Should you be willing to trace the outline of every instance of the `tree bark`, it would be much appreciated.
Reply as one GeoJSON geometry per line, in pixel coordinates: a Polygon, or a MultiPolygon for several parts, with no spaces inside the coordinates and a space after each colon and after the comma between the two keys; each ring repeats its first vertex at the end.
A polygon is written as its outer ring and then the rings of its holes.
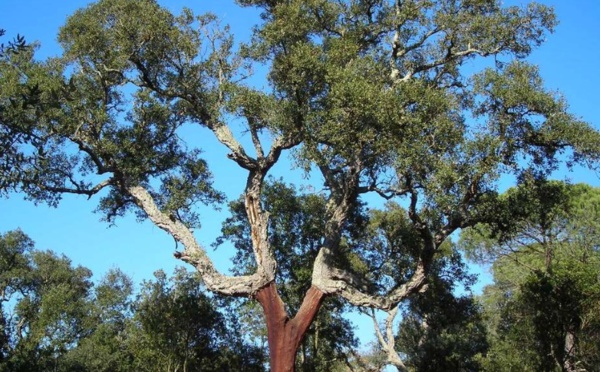
{"type": "Polygon", "coordinates": [[[294,318],[290,319],[286,311],[283,303],[277,291],[276,284],[271,282],[256,293],[255,297],[262,306],[266,320],[270,358],[271,372],[293,372],[295,369],[295,364],[297,351],[307,330],[312,323],[319,310],[325,295],[324,292],[313,286],[307,291],[302,304],[298,312],[294,318]]]}
{"type": "Polygon", "coordinates": [[[0,299],[0,366],[4,359],[4,355],[8,355],[9,351],[9,339],[7,327],[7,321],[4,316],[3,309],[3,295],[0,299]]]}
{"type": "Polygon", "coordinates": [[[576,372],[577,370],[576,364],[574,359],[575,355],[575,335],[573,331],[567,331],[565,338],[564,355],[564,361],[562,367],[564,372],[576,372]]]}

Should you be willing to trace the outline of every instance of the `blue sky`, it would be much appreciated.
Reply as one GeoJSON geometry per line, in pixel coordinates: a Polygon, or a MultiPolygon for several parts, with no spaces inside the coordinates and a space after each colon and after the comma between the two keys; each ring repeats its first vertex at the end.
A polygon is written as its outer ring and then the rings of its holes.
{"type": "MultiPolygon", "coordinates": [[[[60,206],[55,209],[25,201],[22,195],[14,194],[8,199],[0,199],[0,232],[20,228],[34,240],[38,249],[50,249],[68,256],[73,262],[90,268],[98,278],[111,268],[118,267],[133,277],[136,282],[149,278],[155,270],[162,269],[170,273],[179,262],[171,256],[176,244],[167,234],[147,222],[138,223],[132,215],[118,220],[115,227],[99,221],[101,216],[93,213],[96,202],[83,197],[66,196],[60,206]]],[[[560,22],[555,33],[549,36],[547,42],[532,54],[530,61],[539,65],[548,88],[562,92],[570,104],[571,112],[600,128],[599,98],[600,76],[600,30],[597,25],[600,18],[600,1],[592,0],[565,1],[539,1],[554,6],[560,22]]],[[[60,54],[60,50],[55,40],[58,30],[68,15],[90,2],[83,0],[55,1],[42,0],[0,0],[0,28],[6,29],[8,37],[21,33],[30,41],[38,40],[41,44],[40,57],[60,54]]],[[[176,10],[183,5],[190,7],[197,13],[212,11],[229,24],[237,38],[248,38],[251,25],[258,15],[255,11],[237,8],[231,0],[207,1],[168,0],[160,3],[176,10]]],[[[208,139],[203,144],[208,157],[217,161],[212,168],[216,186],[226,191],[230,198],[235,198],[242,192],[245,179],[243,173],[230,170],[225,150],[208,139]]],[[[225,212],[202,209],[203,227],[197,234],[200,243],[207,247],[220,232],[220,222],[225,216],[225,212]]],[[[600,187],[600,174],[579,169],[572,173],[557,175],[575,182],[586,182],[600,187]]],[[[227,267],[230,251],[224,250],[213,251],[209,248],[210,254],[221,268],[227,267]]],[[[275,170],[277,175],[290,179],[289,164],[281,164],[275,170]]],[[[520,1],[506,1],[506,5],[525,4],[520,1]]]]}

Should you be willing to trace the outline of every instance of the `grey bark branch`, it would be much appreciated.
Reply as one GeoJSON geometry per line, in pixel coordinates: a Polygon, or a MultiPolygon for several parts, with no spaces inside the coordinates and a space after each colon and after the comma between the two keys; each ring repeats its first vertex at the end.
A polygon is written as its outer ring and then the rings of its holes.
{"type": "Polygon", "coordinates": [[[428,263],[420,260],[415,271],[410,279],[402,285],[389,293],[385,295],[374,295],[368,294],[359,289],[352,274],[336,268],[330,263],[331,251],[326,247],[322,247],[314,263],[312,281],[312,285],[317,287],[325,293],[330,294],[335,293],[344,298],[353,305],[384,310],[389,310],[396,306],[402,301],[412,294],[425,290],[426,288],[427,271],[428,263]]]}
{"type": "Polygon", "coordinates": [[[246,153],[241,145],[235,138],[229,127],[227,125],[220,123],[207,123],[207,127],[214,133],[219,142],[226,146],[231,152],[228,157],[233,160],[244,169],[251,170],[255,170],[258,166],[258,162],[247,154],[246,153]]]}
{"type": "Polygon", "coordinates": [[[485,57],[494,54],[496,54],[502,49],[498,48],[491,51],[484,51],[474,48],[469,45],[467,49],[460,51],[454,52],[451,50],[449,50],[447,55],[442,58],[433,61],[429,63],[420,65],[409,71],[399,81],[406,81],[411,79],[416,73],[424,72],[443,65],[449,62],[464,56],[475,54],[485,57]]]}
{"type": "MultiPolygon", "coordinates": [[[[474,47],[469,43],[466,48],[456,51],[452,47],[448,48],[447,54],[441,58],[439,58],[428,63],[421,64],[410,69],[401,77],[401,72],[397,65],[398,60],[412,51],[416,50],[425,46],[430,39],[441,32],[445,31],[444,25],[439,25],[424,33],[415,41],[411,45],[402,46],[400,39],[400,30],[407,20],[401,18],[401,1],[396,1],[395,8],[396,15],[399,21],[391,43],[392,50],[391,53],[390,65],[391,69],[390,78],[393,84],[409,81],[416,73],[424,72],[443,65],[454,60],[470,55],[478,55],[485,57],[499,53],[503,47],[497,47],[490,50],[482,50],[474,47]]],[[[453,31],[447,29],[446,33],[453,31]]]]}
{"type": "Polygon", "coordinates": [[[265,159],[264,168],[270,169],[278,160],[283,150],[290,149],[297,145],[301,142],[301,136],[297,135],[298,136],[284,137],[280,136],[275,139],[268,154],[265,159]]]}
{"type": "Polygon", "coordinates": [[[383,350],[386,354],[388,363],[396,367],[400,371],[406,371],[408,370],[406,366],[395,349],[395,340],[393,330],[394,321],[399,309],[397,306],[387,312],[387,317],[385,323],[385,337],[377,320],[376,315],[374,310],[372,310],[370,316],[373,320],[375,332],[379,343],[383,350]]]}
{"type": "MultiPolygon", "coordinates": [[[[418,194],[413,190],[411,196],[412,218],[417,228],[423,230],[422,234],[428,237],[424,251],[420,258],[414,273],[408,281],[399,287],[384,295],[374,295],[368,294],[360,279],[351,273],[335,267],[334,261],[335,253],[338,247],[343,226],[358,196],[361,164],[359,160],[356,160],[343,181],[338,181],[332,174],[332,170],[320,163],[319,166],[323,175],[330,185],[332,195],[328,203],[327,210],[328,220],[324,232],[325,240],[315,260],[313,268],[312,284],[327,294],[336,293],[354,305],[385,310],[389,310],[410,295],[425,288],[427,273],[435,251],[430,233],[426,226],[420,219],[416,211],[418,194]]],[[[406,186],[411,189],[410,181],[406,186]]]]}
{"type": "Polygon", "coordinates": [[[200,273],[207,288],[212,291],[226,295],[243,296],[248,296],[253,294],[266,285],[270,280],[259,272],[251,275],[236,277],[226,276],[218,272],[204,250],[198,243],[193,235],[192,231],[179,221],[170,217],[159,209],[149,192],[141,186],[133,186],[126,189],[134,199],[136,203],[148,216],[155,225],[168,233],[184,246],[185,250],[178,256],[184,261],[194,266],[200,273]]]}
{"type": "Polygon", "coordinates": [[[367,186],[359,187],[358,192],[359,194],[371,192],[375,192],[381,197],[386,200],[390,200],[395,197],[401,196],[406,194],[410,191],[408,189],[404,189],[391,187],[383,189],[374,185],[367,186]]]}
{"type": "Polygon", "coordinates": [[[272,282],[275,278],[277,264],[268,239],[268,230],[269,214],[261,208],[261,193],[262,185],[266,171],[261,169],[260,171],[254,171],[249,174],[245,191],[244,199],[246,212],[251,230],[252,247],[259,274],[272,282]]]}
{"type": "Polygon", "coordinates": [[[257,158],[259,159],[263,159],[264,157],[264,153],[255,124],[252,123],[253,119],[249,118],[248,117],[249,126],[249,130],[251,134],[251,138],[257,154],[257,158]]]}

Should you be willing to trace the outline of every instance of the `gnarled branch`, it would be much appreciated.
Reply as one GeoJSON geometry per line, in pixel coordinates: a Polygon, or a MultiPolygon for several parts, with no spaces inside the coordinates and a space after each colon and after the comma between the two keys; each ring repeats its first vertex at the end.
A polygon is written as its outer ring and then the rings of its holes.
{"type": "Polygon", "coordinates": [[[144,188],[140,186],[133,186],[126,189],[134,199],[136,203],[148,216],[155,225],[168,233],[184,246],[184,250],[180,255],[180,259],[194,266],[199,271],[206,286],[211,291],[227,295],[242,296],[250,296],[269,283],[270,279],[265,277],[260,271],[251,275],[236,277],[230,277],[219,273],[206,253],[206,252],[198,243],[193,235],[192,231],[177,219],[173,219],[159,209],[149,192],[144,188]]]}

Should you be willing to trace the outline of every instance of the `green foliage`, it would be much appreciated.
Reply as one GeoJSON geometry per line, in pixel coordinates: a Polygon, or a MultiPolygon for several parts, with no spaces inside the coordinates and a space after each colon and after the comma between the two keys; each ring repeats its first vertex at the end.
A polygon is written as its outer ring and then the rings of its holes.
{"type": "MultiPolygon", "coordinates": [[[[8,42],[8,44],[0,43],[0,58],[2,58],[8,53],[18,53],[24,50],[27,46],[25,39],[22,35],[17,35],[15,39],[8,42]]],[[[4,29],[0,29],[0,37],[4,36],[6,32],[4,29]]]]}
{"type": "MultiPolygon", "coordinates": [[[[261,199],[270,219],[255,205],[232,204],[233,215],[222,232],[238,249],[238,275],[259,270],[259,275],[277,282],[290,310],[297,310],[312,278],[311,265],[321,248],[328,252],[328,271],[337,273],[334,280],[347,300],[387,308],[382,299],[409,282],[419,267],[428,276],[442,258],[453,256],[449,237],[458,230],[479,226],[465,242],[475,256],[496,257],[501,246],[510,250],[507,256],[539,269],[542,261],[549,275],[567,260],[562,248],[591,243],[582,232],[597,226],[570,223],[560,198],[562,187],[544,182],[561,161],[596,167],[600,154],[600,133],[567,111],[567,102],[545,88],[538,70],[524,60],[557,24],[552,8],[538,4],[503,7],[500,0],[367,0],[345,1],[311,0],[238,0],[239,5],[260,7],[262,19],[248,44],[238,46],[213,14],[197,16],[187,9],[176,16],[153,0],[100,0],[74,13],[58,34],[65,53],[43,61],[35,60],[33,48],[0,56],[0,196],[19,190],[32,200],[57,205],[62,194],[100,195],[98,209],[109,222],[130,210],[152,221],[186,246],[185,261],[200,260],[196,265],[208,286],[219,280],[189,228],[200,226],[196,203],[217,204],[224,195],[213,187],[208,164],[202,159],[201,142],[185,141],[182,128],[212,133],[227,149],[234,163],[247,171],[246,204],[261,199]],[[323,192],[300,195],[283,185],[266,186],[264,181],[284,150],[292,150],[297,164],[308,172],[318,169],[325,184],[323,192]],[[362,196],[372,192],[390,201],[385,211],[371,213],[368,226],[362,196]],[[268,66],[266,89],[255,89],[247,74],[255,66],[268,66]],[[498,195],[498,180],[504,175],[517,176],[520,188],[506,195],[498,195]],[[470,74],[461,66],[483,57],[493,57],[497,65],[470,74]],[[250,246],[250,237],[267,224],[271,233],[264,247],[250,246]],[[232,119],[250,134],[253,152],[236,139],[232,119]],[[278,270],[257,267],[271,255],[277,258],[278,270]],[[524,236],[527,255],[511,254],[524,236]],[[250,227],[244,209],[261,217],[250,227]],[[264,249],[265,256],[253,262],[254,252],[264,249]],[[348,297],[364,291],[360,301],[348,297]]],[[[325,369],[320,353],[339,355],[340,345],[353,345],[348,326],[335,312],[346,306],[339,298],[327,300],[325,318],[317,320],[310,336],[322,346],[306,352],[305,362],[325,369]],[[316,328],[340,326],[324,334],[336,335],[325,349],[316,328]]],[[[159,358],[149,350],[163,349],[169,356],[160,360],[179,366],[187,357],[180,343],[186,332],[205,332],[201,325],[184,330],[170,320],[171,327],[146,338],[149,361],[159,358]]],[[[195,320],[200,310],[188,306],[191,298],[174,299],[174,288],[190,288],[185,280],[169,285],[159,278],[145,294],[162,302],[164,313],[173,313],[171,306],[183,306],[195,320]]],[[[138,325],[158,320],[152,309],[141,307],[138,325]]],[[[216,292],[249,296],[252,290],[212,287],[216,292]]],[[[502,260],[497,262],[497,273],[518,271],[502,260]]],[[[592,257],[594,249],[587,248],[576,256],[592,257]]],[[[425,282],[421,281],[409,291],[417,292],[425,282]]],[[[58,291],[56,297],[78,294],[58,291]]]]}
{"type": "Polygon", "coordinates": [[[170,279],[162,272],[156,272],[156,279],[144,282],[137,298],[133,298],[133,284],[130,278],[118,269],[111,270],[95,286],[90,282],[91,272],[83,267],[73,267],[67,257],[35,250],[32,241],[20,230],[0,235],[0,344],[0,371],[177,371],[263,371],[263,355],[231,330],[223,315],[216,310],[213,299],[205,295],[201,283],[196,276],[180,269],[170,279]]]}
{"type": "Polygon", "coordinates": [[[66,51],[63,58],[40,62],[34,61],[32,51],[2,58],[2,102],[6,102],[1,137],[4,151],[0,189],[3,193],[15,189],[19,183],[31,199],[56,205],[62,192],[91,195],[106,187],[110,189],[108,195],[101,199],[99,207],[109,221],[131,208],[132,198],[122,193],[124,187],[141,183],[147,186],[153,179],[159,186],[153,193],[159,197],[157,202],[164,211],[177,215],[189,225],[198,225],[198,219],[191,206],[198,202],[214,203],[222,200],[222,194],[211,188],[211,176],[197,149],[190,149],[180,142],[176,132],[188,118],[185,107],[176,97],[164,98],[144,86],[134,91],[131,86],[142,82],[129,75],[132,65],[127,59],[137,52],[136,62],[155,66],[145,74],[154,77],[158,61],[176,57],[193,59],[195,55],[190,49],[199,46],[198,35],[191,31],[192,17],[187,13],[176,19],[151,1],[131,2],[108,1],[100,4],[94,4],[74,15],[62,30],[59,39],[66,51]],[[81,178],[94,173],[102,176],[98,185],[81,178]],[[67,143],[74,145],[81,153],[74,153],[67,143]],[[25,147],[31,143],[36,150],[32,153],[25,147]],[[130,99],[126,97],[126,92],[133,92],[130,99]],[[121,125],[123,119],[130,124],[121,125]]]}
{"type": "Polygon", "coordinates": [[[101,199],[99,208],[110,221],[134,205],[126,187],[139,184],[150,189],[160,208],[192,226],[199,223],[192,204],[219,202],[223,196],[211,187],[211,175],[198,150],[191,148],[176,135],[186,121],[215,131],[225,126],[230,114],[242,117],[252,133],[267,132],[302,144],[297,150],[299,164],[337,169],[338,175],[327,180],[331,187],[344,180],[350,164],[359,161],[364,181],[383,190],[403,190],[405,186],[416,187],[424,198],[424,212],[437,227],[459,217],[455,212],[466,208],[465,223],[481,219],[478,208],[484,195],[490,198],[500,171],[519,172],[532,168],[545,175],[556,166],[556,156],[571,147],[574,163],[598,159],[598,133],[566,111],[566,103],[544,89],[538,70],[522,61],[557,23],[551,9],[541,4],[503,8],[497,0],[465,1],[405,1],[398,7],[391,1],[330,2],[321,0],[280,2],[240,1],[240,5],[262,7],[264,21],[257,29],[252,42],[236,50],[226,27],[220,27],[214,15],[196,16],[188,9],[175,16],[155,1],[102,0],[76,12],[60,31],[59,39],[65,51],[61,57],[40,62],[34,61],[32,52],[3,56],[0,76],[4,116],[1,135],[6,162],[1,168],[0,191],[22,190],[35,200],[56,204],[64,192],[92,195],[107,187],[109,194],[101,199]],[[504,63],[470,77],[463,76],[459,66],[468,60],[487,55],[512,55],[520,61],[504,63]],[[271,91],[259,91],[243,84],[246,66],[268,62],[271,91]],[[465,121],[469,114],[477,120],[475,126],[465,121]],[[531,161],[524,168],[519,160],[524,157],[531,161]],[[101,181],[88,176],[97,173],[101,181]]]}
{"type": "MultiPolygon", "coordinates": [[[[549,160],[568,143],[577,143],[577,152],[598,157],[591,138],[597,138],[595,132],[566,113],[564,104],[551,93],[544,90],[536,70],[523,62],[509,63],[476,75],[471,79],[460,75],[459,65],[479,55],[511,53],[521,59],[540,43],[546,30],[552,30],[556,22],[552,11],[543,5],[533,4],[522,9],[515,7],[503,9],[497,1],[459,2],[404,1],[398,8],[388,1],[330,2],[326,1],[252,2],[242,1],[242,5],[258,5],[264,9],[263,16],[267,22],[260,28],[251,50],[255,59],[272,59],[271,82],[279,95],[305,103],[305,111],[301,111],[307,131],[299,159],[308,168],[310,162],[342,172],[358,157],[369,175],[382,182],[386,177],[377,172],[390,167],[400,176],[399,183],[410,180],[424,195],[432,221],[441,224],[455,216],[444,216],[443,210],[459,210],[470,187],[476,184],[482,196],[493,189],[498,172],[520,168],[518,160],[524,156],[533,158],[535,165],[543,159],[549,160]],[[391,38],[397,24],[401,25],[396,47],[405,54],[392,61],[386,37],[391,38]],[[396,73],[414,78],[395,84],[389,67],[396,73]],[[476,125],[467,124],[464,112],[470,112],[482,121],[476,125]],[[472,48],[475,52],[448,58],[454,51],[472,48]]],[[[537,169],[548,171],[548,163],[539,163],[537,169]]],[[[479,219],[475,206],[470,206],[474,219],[479,219]]]]}
{"type": "MultiPolygon", "coordinates": [[[[600,285],[597,274],[600,267],[600,256],[597,249],[599,240],[597,225],[599,207],[598,200],[599,190],[585,185],[570,185],[557,182],[533,182],[508,191],[504,196],[508,210],[514,211],[513,218],[491,227],[482,226],[464,233],[461,243],[481,259],[494,259],[494,285],[486,288],[483,298],[493,343],[485,363],[486,369],[496,371],[512,370],[518,366],[525,370],[572,370],[576,368],[591,368],[597,364],[598,318],[596,311],[600,302],[600,285]]],[[[498,218],[504,219],[502,211],[498,218]]]]}

